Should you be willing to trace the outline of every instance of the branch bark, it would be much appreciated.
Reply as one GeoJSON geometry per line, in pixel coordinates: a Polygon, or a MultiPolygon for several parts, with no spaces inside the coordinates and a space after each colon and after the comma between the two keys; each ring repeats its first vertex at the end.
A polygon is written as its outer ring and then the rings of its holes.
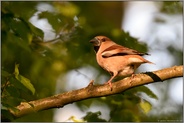
{"type": "Polygon", "coordinates": [[[136,75],[132,78],[133,77],[128,77],[116,82],[112,83],[112,92],[108,84],[102,85],[93,85],[93,81],[91,81],[89,85],[86,87],[78,90],[74,90],[69,92],[67,92],[49,97],[33,101],[27,102],[23,102],[15,108],[19,109],[17,111],[13,110],[10,109],[10,113],[16,118],[24,116],[24,115],[43,110],[54,108],[60,108],[70,103],[71,103],[91,98],[93,98],[111,95],[120,93],[128,89],[139,86],[152,83],[154,82],[158,82],[178,77],[182,77],[183,75],[183,66],[175,66],[173,67],[164,69],[152,72],[148,72],[139,74],[134,74],[136,75]]]}

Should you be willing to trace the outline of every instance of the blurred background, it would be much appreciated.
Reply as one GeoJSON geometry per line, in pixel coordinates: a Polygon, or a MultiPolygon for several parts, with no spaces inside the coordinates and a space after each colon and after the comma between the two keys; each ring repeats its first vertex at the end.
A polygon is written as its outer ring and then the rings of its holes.
{"type": "MultiPolygon", "coordinates": [[[[108,73],[98,66],[92,46],[88,41],[98,35],[104,35],[110,38],[117,43],[127,47],[132,48],[141,52],[147,52],[152,55],[144,57],[155,64],[155,65],[146,64],[141,66],[135,73],[139,73],[149,71],[153,71],[177,65],[183,65],[183,2],[153,2],[149,1],[113,2],[97,2],[90,1],[60,2],[62,1],[34,2],[2,1],[1,4],[1,94],[1,107],[2,115],[6,113],[7,109],[17,106],[22,101],[31,101],[61,93],[86,87],[92,79],[95,80],[95,84],[103,84],[111,77],[108,73]],[[30,82],[33,86],[26,86],[24,82],[16,79],[15,74],[16,64],[19,64],[18,70],[20,75],[30,82]],[[33,91],[35,88],[35,94],[33,91]]],[[[178,122],[183,120],[183,78],[176,78],[166,81],[133,88],[120,94],[104,97],[85,100],[70,104],[58,109],[51,109],[27,115],[11,121],[35,122],[53,122],[100,121],[98,122],[107,121],[116,122],[120,121],[135,122],[148,122],[167,121],[178,122]]],[[[8,115],[6,115],[7,120],[12,118],[8,115]]]]}

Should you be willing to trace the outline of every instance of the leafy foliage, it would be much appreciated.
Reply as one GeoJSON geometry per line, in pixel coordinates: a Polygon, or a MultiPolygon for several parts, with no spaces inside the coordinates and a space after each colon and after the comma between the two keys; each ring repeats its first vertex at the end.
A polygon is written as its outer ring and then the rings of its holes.
{"type": "Polygon", "coordinates": [[[88,112],[87,114],[83,119],[87,121],[88,122],[95,122],[93,121],[98,122],[103,122],[107,121],[99,117],[101,114],[101,112],[99,111],[94,113],[92,112],[88,112]]]}
{"type": "MultiPolygon", "coordinates": [[[[88,64],[94,67],[100,71],[100,74],[107,74],[96,64],[94,52],[88,41],[97,35],[105,35],[113,39],[118,43],[128,47],[133,48],[141,52],[146,52],[147,50],[146,45],[138,43],[138,39],[131,37],[128,32],[125,32],[120,29],[122,14],[122,5],[118,2],[92,2],[94,1],[86,2],[62,2],[58,1],[48,2],[43,2],[3,1],[1,8],[1,51],[2,55],[1,68],[1,93],[2,115],[4,121],[27,121],[31,122],[36,121],[52,121],[53,114],[53,110],[44,111],[33,114],[14,120],[8,112],[8,109],[16,110],[15,106],[19,105],[21,101],[25,102],[50,96],[54,94],[57,79],[60,75],[88,64]],[[39,20],[46,19],[50,25],[55,36],[52,40],[45,40],[45,30],[41,30],[30,22],[30,18],[36,15],[39,20]],[[43,4],[51,6],[52,10],[50,11],[37,9],[43,4]]],[[[110,107],[110,121],[116,122],[117,121],[137,121],[135,122],[143,121],[144,118],[149,118],[145,115],[151,110],[151,104],[146,101],[141,103],[141,97],[135,95],[139,92],[145,93],[152,98],[157,99],[157,96],[145,86],[140,86],[142,87],[135,88],[125,92],[126,93],[95,99],[85,100],[77,103],[81,110],[83,105],[89,107],[94,100],[98,100],[106,104],[110,107]],[[141,113],[140,109],[138,105],[139,105],[145,113],[141,113]]],[[[101,112],[89,112],[82,118],[86,121],[95,121],[104,122],[107,120],[100,118],[101,112]]],[[[62,93],[65,89],[66,83],[63,81],[63,87],[60,88],[62,93]]],[[[162,10],[168,10],[167,8],[162,10]]]]}
{"type": "Polygon", "coordinates": [[[148,101],[144,100],[142,100],[140,104],[140,106],[145,114],[146,114],[151,110],[152,106],[148,101]]]}
{"type": "Polygon", "coordinates": [[[31,83],[30,80],[19,74],[18,66],[20,65],[16,64],[15,67],[15,72],[14,70],[15,77],[18,81],[22,83],[25,87],[31,91],[33,95],[35,93],[35,89],[31,83]]]}
{"type": "Polygon", "coordinates": [[[182,3],[181,1],[174,1],[170,2],[172,1],[167,1],[162,3],[164,4],[163,7],[162,6],[161,11],[169,14],[175,14],[182,13],[183,10],[182,3]]]}

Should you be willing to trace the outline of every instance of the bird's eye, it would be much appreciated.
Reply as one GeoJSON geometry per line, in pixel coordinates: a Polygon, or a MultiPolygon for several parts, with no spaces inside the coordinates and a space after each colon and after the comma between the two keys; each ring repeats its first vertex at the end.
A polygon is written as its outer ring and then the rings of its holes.
{"type": "Polygon", "coordinates": [[[101,39],[103,43],[105,41],[107,40],[104,38],[101,39]]]}

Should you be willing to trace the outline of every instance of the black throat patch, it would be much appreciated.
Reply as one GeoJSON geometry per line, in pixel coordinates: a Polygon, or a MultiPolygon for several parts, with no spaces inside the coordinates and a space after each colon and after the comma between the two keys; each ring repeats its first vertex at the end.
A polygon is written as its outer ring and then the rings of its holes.
{"type": "Polygon", "coordinates": [[[99,48],[99,46],[94,46],[94,49],[96,53],[98,52],[99,48]]]}

